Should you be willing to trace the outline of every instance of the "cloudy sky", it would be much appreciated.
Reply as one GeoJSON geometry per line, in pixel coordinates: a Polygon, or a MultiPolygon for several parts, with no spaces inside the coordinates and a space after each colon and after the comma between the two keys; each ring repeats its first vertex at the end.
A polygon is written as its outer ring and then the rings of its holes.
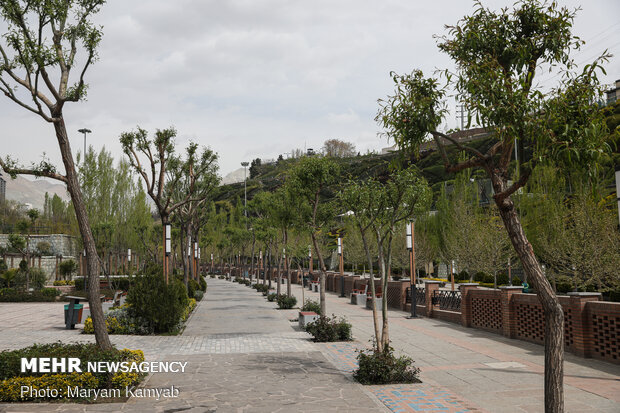
{"type": "MultiPolygon", "coordinates": [[[[103,145],[118,157],[122,156],[118,139],[120,133],[140,126],[149,130],[175,126],[179,133],[177,143],[183,147],[190,139],[219,152],[222,176],[238,167],[241,161],[257,158],[273,158],[297,148],[320,148],[326,139],[337,138],[354,142],[359,151],[377,150],[389,144],[377,135],[379,129],[373,119],[377,109],[376,101],[391,92],[390,70],[403,73],[419,67],[429,74],[435,69],[450,67],[450,61],[438,51],[433,35],[444,33],[444,24],[454,24],[463,15],[471,13],[473,2],[462,0],[423,1],[403,0],[226,0],[133,0],[129,1],[108,1],[95,21],[105,27],[99,60],[86,77],[90,85],[87,102],[66,106],[65,115],[74,153],[83,147],[83,138],[76,130],[86,127],[94,131],[87,139],[98,151],[103,145]]],[[[13,154],[25,163],[39,160],[43,152],[61,167],[57,144],[51,126],[2,97],[0,107],[2,145],[0,154],[13,154]]],[[[593,0],[584,3],[576,19],[574,32],[589,43],[574,57],[578,63],[590,61],[605,49],[620,55],[620,3],[616,0],[593,0]]],[[[620,59],[614,57],[607,66],[606,83],[620,79],[620,59]]],[[[514,1],[485,0],[484,4],[492,8],[510,6],[514,1]]],[[[549,85],[558,80],[558,76],[546,75],[540,79],[549,85]]],[[[560,4],[573,8],[579,6],[579,1],[559,0],[560,4]]],[[[445,127],[456,126],[454,111],[447,120],[445,127]]]]}

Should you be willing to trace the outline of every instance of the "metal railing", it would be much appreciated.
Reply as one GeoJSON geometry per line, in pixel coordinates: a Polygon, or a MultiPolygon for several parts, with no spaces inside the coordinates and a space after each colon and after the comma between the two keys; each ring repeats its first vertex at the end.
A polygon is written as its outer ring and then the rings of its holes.
{"type": "MultiPolygon", "coordinates": [[[[425,289],[422,287],[416,287],[416,301],[417,305],[425,305],[426,301],[425,300],[425,289]]],[[[410,287],[407,287],[406,292],[406,303],[409,304],[411,303],[411,292],[410,287]]]]}
{"type": "Polygon", "coordinates": [[[461,291],[449,291],[437,290],[433,292],[432,302],[434,306],[438,304],[441,310],[456,311],[461,311],[461,291]]]}

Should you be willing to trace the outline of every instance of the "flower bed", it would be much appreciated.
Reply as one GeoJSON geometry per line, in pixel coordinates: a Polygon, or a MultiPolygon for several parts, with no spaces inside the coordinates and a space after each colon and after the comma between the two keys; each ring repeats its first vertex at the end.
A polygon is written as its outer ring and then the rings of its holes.
{"type": "Polygon", "coordinates": [[[139,384],[145,377],[145,373],[119,372],[93,373],[89,372],[55,373],[21,373],[21,358],[53,357],[58,358],[79,358],[83,367],[90,362],[117,362],[140,363],[144,361],[144,355],[141,350],[115,349],[107,351],[102,351],[94,344],[65,344],[58,342],[53,344],[35,345],[17,350],[0,352],[0,402],[16,402],[37,400],[94,401],[87,398],[68,398],[70,391],[74,388],[100,390],[123,389],[139,384]],[[22,393],[22,386],[26,386],[34,391],[22,393]]]}

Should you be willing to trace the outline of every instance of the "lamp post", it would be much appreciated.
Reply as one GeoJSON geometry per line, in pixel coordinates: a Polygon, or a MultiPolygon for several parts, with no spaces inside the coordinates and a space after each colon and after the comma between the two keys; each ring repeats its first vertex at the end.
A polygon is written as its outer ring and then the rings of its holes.
{"type": "Polygon", "coordinates": [[[198,280],[198,254],[199,252],[198,243],[196,240],[194,243],[194,279],[197,280],[198,280]]]}
{"type": "Polygon", "coordinates": [[[406,227],[406,240],[407,248],[409,252],[410,264],[410,286],[411,308],[411,313],[409,318],[417,318],[417,290],[415,256],[415,245],[414,230],[415,220],[412,220],[406,227]]]}
{"type": "MultiPolygon", "coordinates": [[[[258,279],[262,278],[261,277],[261,273],[262,269],[263,259],[262,250],[259,250],[259,255],[258,270],[257,285],[258,283],[258,279]]],[[[265,283],[264,272],[263,275],[263,286],[265,283]]]]}
{"type": "Polygon", "coordinates": [[[344,286],[345,286],[344,277],[343,255],[343,251],[342,238],[343,237],[339,236],[338,241],[338,248],[339,264],[339,268],[341,279],[341,292],[340,297],[345,297],[344,286]]]}
{"type": "Polygon", "coordinates": [[[78,132],[83,133],[84,137],[84,163],[86,159],[86,137],[87,133],[91,133],[92,132],[91,130],[86,128],[81,128],[83,129],[79,129],[78,132]]]}
{"type": "Polygon", "coordinates": [[[455,288],[454,275],[456,271],[456,267],[455,262],[453,259],[451,262],[451,289],[453,292],[455,288]]]}
{"type": "Polygon", "coordinates": [[[246,161],[240,163],[243,166],[244,170],[244,213],[246,224],[246,231],[247,229],[247,179],[247,166],[250,164],[246,161]]]}
{"type": "Polygon", "coordinates": [[[164,261],[163,265],[164,269],[164,277],[167,284],[168,282],[168,275],[169,267],[168,269],[169,258],[171,254],[171,224],[165,224],[164,229],[164,261]]]}

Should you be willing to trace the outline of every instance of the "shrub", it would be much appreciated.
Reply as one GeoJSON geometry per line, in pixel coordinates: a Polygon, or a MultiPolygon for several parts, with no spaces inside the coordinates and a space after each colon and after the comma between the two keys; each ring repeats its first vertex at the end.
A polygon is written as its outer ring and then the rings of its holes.
{"type": "Polygon", "coordinates": [[[7,288],[11,288],[15,283],[15,279],[17,276],[18,269],[9,269],[4,272],[1,276],[2,280],[3,280],[4,284],[7,288]]]}
{"type": "Polygon", "coordinates": [[[186,321],[197,305],[197,300],[193,298],[189,299],[188,304],[185,308],[182,315],[182,321],[186,321]]]}
{"type": "Polygon", "coordinates": [[[291,309],[296,305],[297,301],[296,297],[292,296],[289,296],[282,294],[281,295],[277,297],[277,300],[278,308],[283,309],[291,309]]]}
{"type": "Polygon", "coordinates": [[[321,307],[319,302],[308,299],[307,299],[301,309],[303,311],[307,311],[314,312],[320,315],[321,313],[321,307]]]}
{"type": "Polygon", "coordinates": [[[498,286],[501,285],[508,285],[509,281],[509,279],[507,273],[498,273],[496,276],[496,281],[498,286]]]}
{"type": "Polygon", "coordinates": [[[44,288],[38,291],[30,292],[20,291],[10,288],[0,289],[0,302],[52,302],[56,300],[57,295],[59,295],[59,291],[53,288],[44,288]]]}
{"type": "Polygon", "coordinates": [[[512,279],[512,283],[515,287],[516,286],[522,285],[522,280],[517,276],[513,276],[512,279]]]}
{"type": "Polygon", "coordinates": [[[200,276],[199,279],[200,290],[204,292],[206,292],[207,288],[207,283],[204,277],[200,276]]]}
{"type": "Polygon", "coordinates": [[[254,284],[254,288],[259,292],[264,293],[264,295],[266,295],[265,293],[268,293],[269,289],[268,285],[264,284],[260,284],[256,283],[258,284],[254,284]]]}
{"type": "Polygon", "coordinates": [[[148,275],[137,278],[134,284],[129,290],[127,297],[127,302],[130,306],[130,312],[132,316],[144,318],[155,333],[171,332],[179,325],[184,311],[188,304],[188,300],[187,291],[184,284],[176,280],[167,284],[160,273],[155,275],[148,275]]]}
{"type": "Polygon", "coordinates": [[[81,360],[82,366],[90,362],[133,362],[140,363],[144,361],[144,354],[139,350],[133,351],[125,349],[120,351],[116,349],[106,351],[102,351],[94,344],[81,343],[77,344],[65,344],[58,342],[50,344],[36,345],[21,349],[0,352],[0,401],[4,402],[27,401],[31,399],[27,396],[21,397],[21,386],[31,386],[36,389],[57,389],[59,396],[67,397],[67,387],[94,388],[120,388],[137,385],[147,375],[140,373],[92,373],[48,374],[27,372],[21,373],[21,358],[54,357],[58,358],[75,357],[81,360]]]}
{"type": "Polygon", "coordinates": [[[194,279],[190,279],[188,280],[187,289],[187,293],[189,298],[194,298],[195,291],[200,290],[200,284],[196,281],[194,279]]]}
{"type": "Polygon", "coordinates": [[[66,286],[75,285],[75,281],[71,280],[55,280],[53,283],[54,286],[66,286]]]}
{"type": "Polygon", "coordinates": [[[43,256],[47,256],[52,255],[52,247],[50,243],[43,241],[37,243],[36,248],[39,254],[43,256]]]}
{"type": "Polygon", "coordinates": [[[59,271],[62,276],[64,279],[69,278],[69,280],[76,271],[77,271],[78,267],[78,266],[75,260],[70,259],[68,260],[62,261],[59,265],[59,271]]]}
{"type": "Polygon", "coordinates": [[[204,291],[200,290],[196,290],[194,294],[194,297],[196,301],[201,301],[203,299],[204,295],[204,291]]]}
{"type": "Polygon", "coordinates": [[[30,287],[35,290],[39,290],[44,287],[47,280],[47,276],[42,268],[31,268],[28,270],[29,274],[29,281],[30,287]]]}
{"type": "Polygon", "coordinates": [[[210,277],[211,278],[216,278],[216,275],[215,274],[211,274],[210,277]]]}
{"type": "MultiPolygon", "coordinates": [[[[147,320],[141,317],[136,316],[130,312],[128,306],[123,306],[123,307],[111,309],[105,314],[106,327],[109,334],[126,334],[145,335],[152,334],[153,330],[147,320]]],[[[88,334],[93,334],[94,330],[91,317],[87,317],[84,323],[83,333],[88,334]]]]}
{"type": "Polygon", "coordinates": [[[278,294],[276,293],[268,293],[267,295],[267,299],[270,303],[271,302],[275,301],[278,296],[278,294]]]}
{"type": "Polygon", "coordinates": [[[329,317],[321,315],[317,320],[306,325],[305,330],[313,336],[313,341],[317,342],[352,341],[351,325],[344,317],[338,318],[335,316],[329,317]]]}
{"type": "Polygon", "coordinates": [[[360,351],[357,358],[359,368],[353,372],[353,377],[362,384],[373,385],[378,385],[402,383],[416,383],[421,381],[418,378],[419,370],[413,366],[413,360],[406,356],[397,357],[393,354],[393,350],[389,345],[384,351],[380,352],[375,349],[364,351],[360,351]]]}

